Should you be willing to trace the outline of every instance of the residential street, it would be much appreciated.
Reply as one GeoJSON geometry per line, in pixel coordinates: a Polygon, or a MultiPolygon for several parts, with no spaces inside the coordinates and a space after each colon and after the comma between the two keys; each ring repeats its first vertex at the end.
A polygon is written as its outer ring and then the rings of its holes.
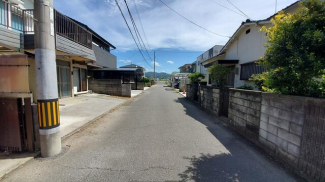
{"type": "Polygon", "coordinates": [[[210,181],[273,181],[298,181],[299,179],[271,159],[260,150],[255,147],[242,137],[216,121],[216,118],[199,109],[184,97],[168,88],[163,86],[165,82],[161,82],[113,112],[108,114],[84,130],[63,141],[64,153],[55,158],[33,160],[4,178],[3,181],[22,181],[29,182],[40,181],[44,182],[57,181],[210,181]]]}

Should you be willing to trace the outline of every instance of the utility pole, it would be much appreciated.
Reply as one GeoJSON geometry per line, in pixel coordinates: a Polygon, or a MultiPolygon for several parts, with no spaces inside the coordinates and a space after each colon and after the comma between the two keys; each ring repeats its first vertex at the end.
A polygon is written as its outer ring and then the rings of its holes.
{"type": "Polygon", "coordinates": [[[156,64],[156,59],[155,50],[154,52],[154,81],[156,81],[156,73],[155,69],[156,65],[155,62],[156,64]]]}
{"type": "Polygon", "coordinates": [[[58,93],[56,62],[56,56],[55,41],[53,0],[35,0],[34,3],[35,29],[35,57],[36,71],[37,91],[37,95],[39,126],[41,153],[42,157],[49,157],[57,155],[61,152],[60,120],[59,110],[58,93]]]}
{"type": "Polygon", "coordinates": [[[277,0],[275,0],[275,13],[277,13],[277,0]]]}

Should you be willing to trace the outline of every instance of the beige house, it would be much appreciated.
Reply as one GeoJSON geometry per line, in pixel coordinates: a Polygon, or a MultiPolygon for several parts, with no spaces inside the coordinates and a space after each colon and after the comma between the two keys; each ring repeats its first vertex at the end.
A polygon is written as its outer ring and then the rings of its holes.
{"type": "MultiPolygon", "coordinates": [[[[263,57],[266,49],[265,44],[267,40],[266,37],[266,33],[261,31],[262,25],[267,27],[272,26],[271,20],[276,14],[266,19],[255,21],[248,20],[245,22],[243,22],[233,35],[221,50],[219,54],[203,62],[202,65],[207,68],[215,64],[221,64],[232,69],[232,73],[228,75],[228,86],[233,87],[237,87],[245,85],[249,85],[254,86],[253,82],[248,80],[252,75],[260,73],[264,71],[264,69],[256,64],[256,61],[260,60],[260,57],[263,57]]],[[[282,10],[286,13],[293,13],[297,11],[299,7],[299,0],[291,5],[282,10]]],[[[208,85],[212,85],[211,79],[209,78],[209,74],[207,74],[208,85]]]]}

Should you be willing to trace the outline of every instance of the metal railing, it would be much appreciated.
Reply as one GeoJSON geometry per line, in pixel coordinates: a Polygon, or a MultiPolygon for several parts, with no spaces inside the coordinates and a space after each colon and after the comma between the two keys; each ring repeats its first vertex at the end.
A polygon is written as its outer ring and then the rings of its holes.
{"type": "Polygon", "coordinates": [[[23,10],[23,28],[24,34],[33,34],[34,32],[34,10],[30,9],[26,10],[23,10]]]}
{"type": "Polygon", "coordinates": [[[57,11],[55,11],[55,26],[56,32],[57,34],[69,39],[82,45],[91,49],[92,49],[92,34],[87,30],[79,25],[68,17],[57,11]]]}
{"type": "MultiPolygon", "coordinates": [[[[17,6],[9,3],[3,0],[0,0],[0,27],[5,27],[8,29],[12,29],[20,31],[26,34],[34,34],[34,10],[29,9],[25,10],[21,9],[17,6]]],[[[70,18],[55,10],[55,30],[57,34],[69,39],[88,48],[92,49],[92,34],[86,29],[78,24],[70,18]]]]}

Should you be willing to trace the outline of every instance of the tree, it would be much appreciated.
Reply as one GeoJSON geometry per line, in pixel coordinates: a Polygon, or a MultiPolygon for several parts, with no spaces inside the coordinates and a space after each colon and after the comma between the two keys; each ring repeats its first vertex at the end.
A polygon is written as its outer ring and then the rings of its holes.
{"type": "Polygon", "coordinates": [[[228,74],[232,71],[230,69],[219,64],[215,65],[214,65],[209,68],[209,72],[211,76],[212,81],[216,82],[218,87],[222,88],[226,85],[227,81],[228,74]]]}
{"type": "Polygon", "coordinates": [[[199,72],[195,72],[195,73],[190,74],[188,77],[193,85],[193,83],[196,83],[200,81],[205,78],[205,76],[199,72]]]}
{"type": "Polygon", "coordinates": [[[268,40],[266,46],[267,48],[262,63],[267,68],[268,72],[265,84],[265,89],[285,94],[310,96],[317,97],[325,97],[325,83],[324,79],[325,61],[325,1],[321,0],[305,0],[301,2],[303,6],[298,12],[292,15],[281,12],[270,21],[275,25],[269,28],[263,27],[262,30],[266,32],[268,40]]]}

